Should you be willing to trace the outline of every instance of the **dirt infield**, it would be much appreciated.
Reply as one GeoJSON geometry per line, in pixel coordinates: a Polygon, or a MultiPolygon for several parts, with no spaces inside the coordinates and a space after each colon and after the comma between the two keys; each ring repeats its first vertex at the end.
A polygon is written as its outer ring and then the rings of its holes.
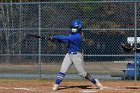
{"type": "Polygon", "coordinates": [[[139,81],[135,82],[131,81],[101,81],[104,86],[104,90],[95,89],[97,88],[94,86],[89,82],[85,80],[81,81],[77,80],[72,81],[64,80],[60,86],[58,91],[55,91],[55,92],[51,90],[53,83],[53,81],[41,80],[19,80],[1,79],[0,82],[0,93],[140,93],[140,83],[139,81]]]}

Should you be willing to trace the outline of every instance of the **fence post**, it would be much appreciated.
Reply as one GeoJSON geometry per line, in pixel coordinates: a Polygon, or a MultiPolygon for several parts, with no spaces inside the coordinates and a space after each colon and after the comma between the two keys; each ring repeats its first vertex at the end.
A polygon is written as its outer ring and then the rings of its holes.
{"type": "MultiPolygon", "coordinates": [[[[39,39],[39,50],[38,48],[39,52],[38,59],[39,60],[38,64],[39,68],[39,79],[41,79],[41,39],[39,39]]],[[[38,27],[39,25],[38,30],[39,32],[38,33],[40,37],[41,33],[41,8],[40,10],[41,6],[39,2],[38,13],[39,13],[38,17],[39,21],[39,23],[38,27]]]]}
{"type": "MultiPolygon", "coordinates": [[[[135,2],[135,9],[134,7],[135,11],[134,9],[135,13],[135,21],[134,19],[135,23],[135,31],[134,29],[135,33],[134,31],[135,38],[134,39],[134,45],[136,49],[137,47],[137,2],[135,2]]],[[[135,55],[134,53],[135,57],[135,69],[134,67],[135,71],[134,81],[137,81],[137,53],[135,52],[134,51],[135,55]]]]}

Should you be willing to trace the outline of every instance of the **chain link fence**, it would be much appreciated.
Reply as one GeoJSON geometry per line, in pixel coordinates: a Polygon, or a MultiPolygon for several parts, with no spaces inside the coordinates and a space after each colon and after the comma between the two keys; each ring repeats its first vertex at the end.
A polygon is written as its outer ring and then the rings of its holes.
{"type": "MultiPolygon", "coordinates": [[[[79,19],[83,22],[83,26],[84,38],[83,45],[85,66],[85,70],[90,73],[96,78],[105,79],[121,79],[121,77],[125,73],[121,70],[126,68],[127,63],[132,62],[132,60],[136,55],[133,53],[126,54],[121,48],[120,43],[127,43],[127,37],[140,37],[140,24],[139,20],[140,10],[140,2],[116,1],[94,1],[92,2],[38,2],[14,3],[0,3],[0,65],[0,78],[21,78],[50,79],[54,79],[59,70],[64,57],[67,51],[66,45],[57,43],[53,43],[46,40],[37,39],[33,38],[26,37],[26,33],[31,33],[40,35],[48,37],[53,35],[60,34],[68,35],[70,31],[70,24],[73,19],[79,19]],[[120,76],[118,77],[111,77],[113,76],[120,76]]],[[[73,66],[72,66],[68,72],[68,75],[66,75],[66,79],[80,79],[77,74],[73,66]]],[[[135,43],[138,47],[140,46],[135,43]]]]}

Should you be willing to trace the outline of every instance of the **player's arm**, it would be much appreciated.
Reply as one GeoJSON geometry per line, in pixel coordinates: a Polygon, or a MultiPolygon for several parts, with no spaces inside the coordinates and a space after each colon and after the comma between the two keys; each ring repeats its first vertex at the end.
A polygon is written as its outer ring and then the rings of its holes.
{"type": "Polygon", "coordinates": [[[135,52],[139,52],[140,54],[140,48],[135,48],[137,49],[133,48],[134,53],[135,52]]]}
{"type": "Polygon", "coordinates": [[[56,39],[57,42],[66,43],[70,41],[71,40],[71,36],[59,35],[54,35],[56,36],[52,36],[49,38],[56,39]]]}
{"type": "Polygon", "coordinates": [[[121,44],[121,46],[125,52],[140,52],[140,48],[134,48],[134,46],[132,46],[129,44],[121,44]]]}

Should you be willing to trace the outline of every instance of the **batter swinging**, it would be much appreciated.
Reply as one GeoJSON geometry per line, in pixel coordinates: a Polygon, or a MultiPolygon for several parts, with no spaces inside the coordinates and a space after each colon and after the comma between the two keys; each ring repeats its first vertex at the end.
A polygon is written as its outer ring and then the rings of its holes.
{"type": "Polygon", "coordinates": [[[63,43],[68,43],[68,53],[66,54],[61,67],[60,71],[57,76],[55,83],[52,89],[53,91],[57,90],[59,85],[62,81],[67,71],[70,67],[73,64],[75,67],[79,75],[86,79],[90,81],[94,84],[95,84],[96,87],[100,89],[103,89],[103,87],[101,83],[96,79],[93,79],[90,74],[85,71],[83,67],[83,57],[81,53],[81,48],[82,38],[81,34],[82,30],[82,22],[79,20],[73,20],[71,24],[71,34],[69,36],[59,35],[51,36],[49,40],[54,41],[60,42],[63,43]]]}

